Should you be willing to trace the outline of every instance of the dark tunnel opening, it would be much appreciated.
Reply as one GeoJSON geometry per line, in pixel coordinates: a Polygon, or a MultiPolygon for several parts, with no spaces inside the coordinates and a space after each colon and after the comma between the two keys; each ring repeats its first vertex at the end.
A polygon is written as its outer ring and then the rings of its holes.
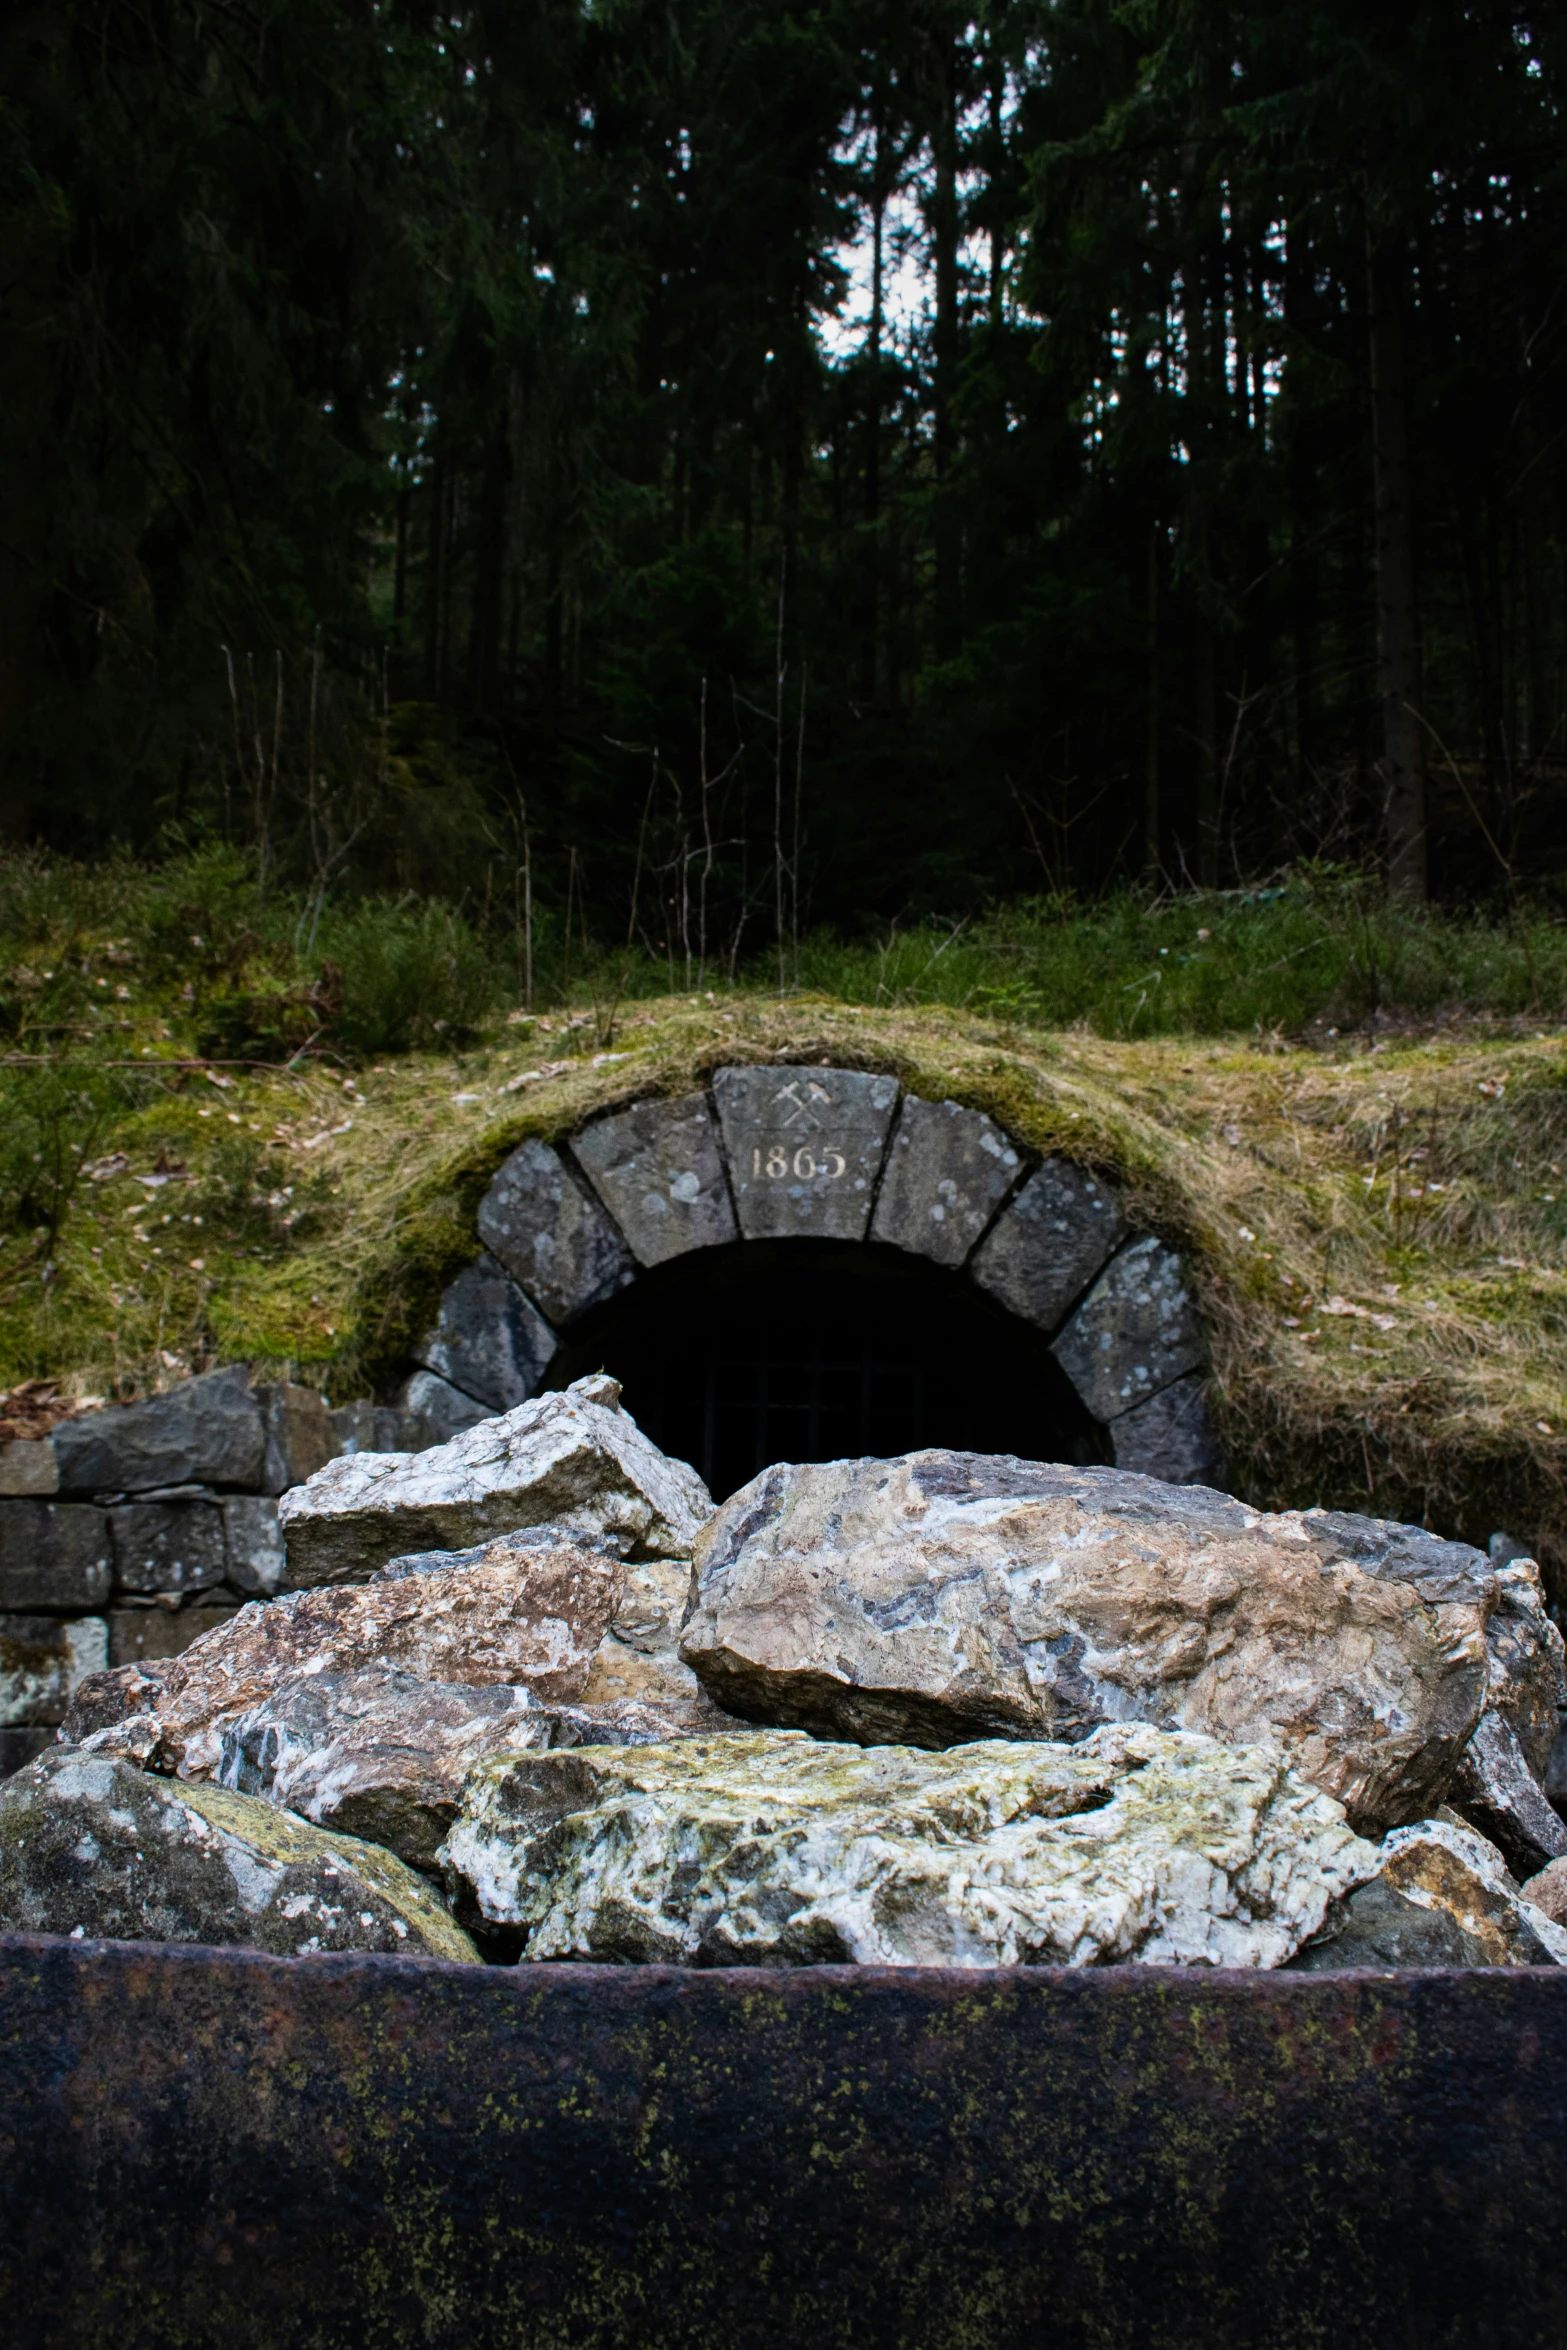
{"type": "Polygon", "coordinates": [[[552,1388],[601,1367],[621,1381],[625,1407],[661,1450],[694,1463],[720,1500],[773,1462],[895,1455],[931,1445],[1085,1464],[1109,1458],[1102,1433],[1049,1353],[1046,1339],[993,1304],[964,1278],[897,1251],[857,1243],[747,1242],[686,1255],[648,1273],[572,1327],[550,1369],[552,1388]]]}

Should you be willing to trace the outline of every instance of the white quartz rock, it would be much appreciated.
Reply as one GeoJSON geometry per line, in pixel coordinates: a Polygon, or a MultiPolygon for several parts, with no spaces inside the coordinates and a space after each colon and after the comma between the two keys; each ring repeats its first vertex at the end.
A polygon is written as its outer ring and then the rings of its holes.
{"type": "Polygon", "coordinates": [[[441,1857],[449,1882],[492,1923],[524,1928],[527,1957],[680,1963],[1091,1964],[1130,1962],[1274,1968],[1320,1930],[1330,1903],[1377,1871],[1378,1852],[1348,1829],[1341,1805],[1303,1782],[1274,1747],[1231,1748],[1202,1735],[1112,1724],[1073,1744],[987,1740],[938,1753],[903,1747],[860,1748],[774,1731],[623,1749],[592,1747],[498,1757],[475,1766],[441,1857]]]}
{"type": "Polygon", "coordinates": [[[712,1510],[711,1496],[694,1469],[661,1453],[620,1406],[617,1382],[598,1374],[461,1431],[445,1444],[418,1454],[359,1453],[338,1458],[281,1498],[290,1583],[297,1588],[360,1580],[402,1553],[476,1546],[502,1532],[548,1523],[582,1539],[611,1540],[624,1557],[683,1556],[712,1510]]]}

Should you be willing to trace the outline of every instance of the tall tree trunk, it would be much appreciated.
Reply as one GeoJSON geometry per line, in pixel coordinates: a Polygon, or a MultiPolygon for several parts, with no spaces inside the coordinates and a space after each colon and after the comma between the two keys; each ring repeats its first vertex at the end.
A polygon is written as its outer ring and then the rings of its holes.
{"type": "Polygon", "coordinates": [[[1147,551],[1147,702],[1145,768],[1143,865],[1149,881],[1156,879],[1161,868],[1160,749],[1161,714],[1159,617],[1161,532],[1157,526],[1150,530],[1147,551]]]}
{"type": "Polygon", "coordinates": [[[1530,340],[1525,320],[1518,320],[1523,391],[1518,410],[1519,463],[1515,494],[1519,523],[1519,545],[1523,598],[1524,666],[1526,711],[1521,733],[1521,747],[1530,758],[1538,758],[1551,745],[1554,733],[1549,680],[1549,602],[1546,585],[1546,514],[1542,497],[1543,473],[1539,466],[1540,442],[1535,416],[1530,340]]]}
{"type": "Polygon", "coordinates": [[[863,487],[865,541],[864,621],[861,663],[861,689],[868,702],[875,699],[879,670],[880,586],[880,483],[882,395],[881,374],[884,300],[884,226],[887,191],[884,170],[883,102],[878,92],[873,115],[871,308],[867,339],[867,385],[863,487]]]}
{"type": "Polygon", "coordinates": [[[1219,461],[1218,434],[1227,405],[1223,350],[1225,272],[1220,207],[1211,181],[1213,128],[1218,116],[1225,50],[1216,8],[1207,0],[1199,0],[1189,12],[1198,65],[1188,142],[1181,162],[1180,233],[1183,326],[1186,346],[1187,492],[1183,553],[1191,590],[1193,645],[1193,727],[1196,756],[1196,876],[1203,887],[1216,887],[1219,877],[1220,823],[1217,729],[1218,695],[1218,597],[1213,566],[1213,477],[1219,461]]]}
{"type": "MultiPolygon", "coordinates": [[[[1290,545],[1286,592],[1290,655],[1290,759],[1298,806],[1313,772],[1318,749],[1320,571],[1315,491],[1316,465],[1304,415],[1293,405],[1286,420],[1287,450],[1285,463],[1290,545]]],[[[1292,220],[1287,229],[1283,294],[1286,332],[1299,343],[1318,330],[1308,232],[1292,220]]]]}
{"type": "Polygon", "coordinates": [[[504,601],[507,499],[512,463],[504,397],[489,437],[481,479],[476,536],[470,643],[470,683],[473,706],[478,711],[492,711],[498,703],[504,601]]]}
{"type": "Polygon", "coordinates": [[[934,451],[937,492],[935,523],[935,640],[938,657],[949,658],[960,644],[960,523],[952,479],[957,444],[955,406],[958,353],[958,251],[956,42],[944,22],[935,39],[933,139],[935,170],[931,223],[934,251],[935,299],[934,346],[934,451]]]}
{"type": "MultiPolygon", "coordinates": [[[[19,199],[0,220],[0,475],[0,839],[28,837],[37,785],[29,753],[29,735],[37,675],[40,621],[49,585],[51,525],[61,494],[64,466],[56,447],[62,377],[69,382],[68,346],[56,338],[64,288],[60,249],[64,236],[60,223],[19,199]]],[[[16,108],[17,156],[25,153],[28,109],[42,99],[49,113],[60,101],[50,90],[70,38],[70,18],[59,11],[37,6],[15,11],[0,44],[0,84],[16,108]]]]}
{"type": "Polygon", "coordinates": [[[1418,717],[1419,661],[1403,322],[1405,263],[1400,246],[1379,224],[1375,173],[1368,191],[1367,270],[1371,393],[1378,693],[1380,699],[1384,819],[1389,888],[1395,896],[1423,902],[1428,890],[1427,821],[1423,749],[1418,717]]]}
{"type": "Polygon", "coordinates": [[[998,29],[993,24],[987,50],[988,108],[992,158],[991,186],[988,192],[990,205],[988,317],[992,335],[999,335],[1004,315],[1004,259],[1006,243],[1002,214],[1001,191],[997,184],[1006,160],[1004,110],[1006,70],[998,29]]]}
{"type": "Polygon", "coordinates": [[[438,454],[432,466],[428,492],[428,526],[425,589],[425,695],[430,702],[440,700],[442,680],[442,625],[445,585],[447,530],[447,467],[445,457],[438,454]]]}

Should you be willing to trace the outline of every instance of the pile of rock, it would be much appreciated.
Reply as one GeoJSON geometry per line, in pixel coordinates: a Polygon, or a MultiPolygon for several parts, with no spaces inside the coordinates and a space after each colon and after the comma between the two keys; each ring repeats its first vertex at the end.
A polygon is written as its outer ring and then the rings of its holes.
{"type": "Polygon", "coordinates": [[[1544,1609],[1537,1569],[1383,1521],[1319,1512],[1267,1516],[1217,1493],[1120,1472],[944,1452],[769,1470],[715,1512],[696,1474],[649,1445],[602,1376],[525,1404],[422,1454],[362,1454],[327,1462],[280,1505],[290,1591],[250,1602],[175,1658],[145,1658],[84,1679],[53,1748],[0,1788],[0,1925],[49,1932],[249,1943],[287,1954],[354,1948],[461,1957],[724,1963],[1403,1965],[1567,1964],[1567,1836],[1539,1781],[1567,1696],[1562,1641],[1544,1609]]]}

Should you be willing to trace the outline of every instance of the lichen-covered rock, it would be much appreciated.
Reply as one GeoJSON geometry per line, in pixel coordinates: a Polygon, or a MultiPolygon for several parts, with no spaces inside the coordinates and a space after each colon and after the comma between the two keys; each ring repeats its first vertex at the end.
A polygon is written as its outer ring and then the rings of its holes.
{"type": "Polygon", "coordinates": [[[1482,1707],[1486,1683],[1485,1620],[1494,1601],[1495,1577],[1481,1553],[1387,1522],[1324,1512],[1263,1514],[1203,1487],[1176,1487],[1111,1470],[1030,1463],[1005,1457],[925,1451],[902,1458],[774,1467],[729,1499],[696,1544],[698,1600],[680,1649],[716,1702],[735,1715],[863,1740],[940,1746],[983,1736],[1079,1738],[1103,1721],[1141,1719],[1242,1743],[1276,1738],[1305,1777],[1343,1801],[1356,1828],[1380,1830],[1427,1814],[1439,1804],[1482,1707]]]}
{"type": "Polygon", "coordinates": [[[974,1255],[969,1269],[975,1282],[1011,1311],[1051,1336],[1125,1234],[1124,1219],[1116,1193],[1081,1168],[1053,1157],[1028,1178],[974,1255]]]}
{"type": "Polygon", "coordinates": [[[222,1788],[182,1786],[144,1773],[127,1761],[62,1747],[41,1756],[0,1787],[0,1926],[10,1930],[149,1941],[244,1945],[286,1956],[341,1950],[375,1950],[470,1961],[478,1954],[425,1882],[389,1853],[349,1838],[325,1833],[249,1797],[222,1788]]]}
{"type": "Polygon", "coordinates": [[[1020,1173],[1020,1160],[1006,1133],[983,1114],[952,1101],[932,1102],[907,1094],[901,1108],[876,1203],[871,1238],[949,1266],[962,1265],[1020,1173]]]}
{"type": "MultiPolygon", "coordinates": [[[[291,1593],[267,1605],[250,1605],[170,1662],[156,1680],[134,1670],[120,1678],[121,1718],[146,1712],[158,1719],[166,1766],[186,1777],[208,1776],[218,1766],[221,1724],[261,1703],[280,1682],[299,1671],[342,1675],[372,1664],[394,1667],[423,1680],[483,1685],[518,1684],[546,1702],[570,1703],[580,1695],[624,1589],[627,1568],[612,1550],[564,1540],[548,1529],[533,1529],[466,1553],[420,1554],[394,1562],[365,1584],[291,1593]]],[[[72,1738],[105,1728],[114,1714],[114,1674],[86,1681],[65,1727],[72,1738]]]]}
{"type": "Polygon", "coordinates": [[[705,1093],[649,1102],[590,1123],[572,1140],[573,1155],[641,1264],[649,1267],[698,1248],[733,1242],[738,1233],[718,1131],[705,1093]]]}
{"type": "Polygon", "coordinates": [[[526,1957],[785,1966],[827,1962],[944,1965],[1146,1963],[1277,1966],[1319,1929],[1330,1902],[1375,1871],[1376,1851],[1347,1830],[1341,1808],[1293,1775],[1276,1749],[1233,1749],[1202,1737],[1115,1725],[1075,1746],[987,1741],[939,1756],[907,1748],[856,1749],[777,1732],[631,1749],[592,1747],[498,1758],[474,1770],[442,1863],[488,1921],[526,1930],[526,1957]]]}
{"type": "Polygon", "coordinates": [[[1493,1965],[1567,1964],[1567,1933],[1527,1899],[1506,1868],[1501,1852],[1484,1837],[1457,1820],[1433,1818],[1396,1830],[1383,1841],[1379,1879],[1416,1906],[1447,1912],[1485,1955],[1478,1963],[1493,1965]]]}
{"type": "Polygon", "coordinates": [[[719,1069],[714,1075],[713,1090],[741,1234],[749,1240],[798,1236],[859,1241],[864,1240],[900,1086],[891,1076],[830,1068],[754,1066],[719,1069]]]}
{"type": "Polygon", "coordinates": [[[411,1550],[463,1549],[515,1528],[549,1524],[572,1536],[611,1540],[625,1555],[687,1556],[712,1500],[695,1470],[660,1453],[619,1405],[618,1383],[596,1375],[461,1432],[445,1444],[417,1455],[357,1454],[340,1458],[283,1497],[280,1506],[291,1581],[297,1588],[361,1580],[382,1564],[411,1550]]]}
{"type": "Polygon", "coordinates": [[[480,1204],[477,1222],[481,1240],[553,1324],[560,1325],[616,1292],[635,1276],[636,1264],[599,1201],[573,1176],[559,1152],[538,1139],[528,1139],[504,1161],[480,1204]]]}
{"type": "Polygon", "coordinates": [[[1105,1268],[1051,1348],[1092,1414],[1108,1423],[1200,1366],[1206,1349],[1195,1303],[1187,1290],[1180,1259],[1155,1238],[1144,1238],[1123,1249],[1105,1268]]]}
{"type": "MultiPolygon", "coordinates": [[[[632,1745],[669,1742],[686,1734],[685,1722],[672,1710],[627,1701],[594,1706],[546,1705],[527,1688],[504,1684],[478,1686],[433,1682],[379,1664],[346,1673],[300,1671],[287,1677],[257,1704],[223,1725],[215,1780],[327,1827],[386,1847],[415,1867],[428,1870],[455,1818],[464,1781],[474,1764],[494,1754],[585,1744],[632,1745]]],[[[128,1726],[132,1758],[144,1730],[139,1720],[128,1726]]]]}

